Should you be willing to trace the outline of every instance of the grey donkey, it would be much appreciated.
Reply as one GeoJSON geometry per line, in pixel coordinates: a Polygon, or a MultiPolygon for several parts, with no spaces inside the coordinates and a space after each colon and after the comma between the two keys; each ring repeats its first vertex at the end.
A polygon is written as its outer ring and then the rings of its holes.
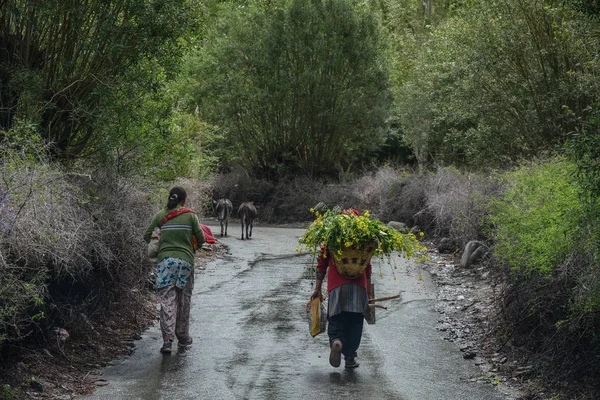
{"type": "Polygon", "coordinates": [[[244,240],[244,224],[246,228],[246,239],[249,239],[252,235],[253,220],[257,217],[257,211],[255,207],[252,202],[245,202],[240,205],[238,210],[238,214],[240,218],[241,222],[242,230],[242,240],[244,240]]]}
{"type": "Polygon", "coordinates": [[[228,223],[233,212],[233,207],[232,202],[228,199],[221,199],[218,201],[213,201],[218,220],[219,220],[221,229],[221,237],[227,236],[228,223]]]}

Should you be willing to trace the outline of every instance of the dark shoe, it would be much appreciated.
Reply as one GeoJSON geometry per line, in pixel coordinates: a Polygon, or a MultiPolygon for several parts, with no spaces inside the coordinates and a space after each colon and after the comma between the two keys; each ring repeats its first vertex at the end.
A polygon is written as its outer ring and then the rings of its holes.
{"type": "Polygon", "coordinates": [[[188,339],[180,340],[178,342],[178,347],[181,348],[186,348],[192,345],[193,339],[190,337],[186,338],[188,339]]]}
{"type": "Polygon", "coordinates": [[[164,343],[160,350],[161,353],[164,354],[171,354],[172,350],[172,343],[164,343]]]}
{"type": "Polygon", "coordinates": [[[359,364],[354,357],[350,359],[346,359],[345,362],[345,368],[347,369],[351,369],[356,368],[360,365],[359,364]]]}
{"type": "Polygon", "coordinates": [[[331,345],[329,360],[330,365],[334,367],[339,367],[341,363],[341,359],[342,343],[339,339],[334,339],[331,345]]]}

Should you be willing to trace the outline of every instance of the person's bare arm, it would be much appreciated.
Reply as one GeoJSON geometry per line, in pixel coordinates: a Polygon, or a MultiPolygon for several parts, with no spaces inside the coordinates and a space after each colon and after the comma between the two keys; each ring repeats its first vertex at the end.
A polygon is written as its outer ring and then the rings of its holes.
{"type": "Polygon", "coordinates": [[[322,285],[327,269],[329,265],[329,254],[323,246],[319,255],[318,262],[316,268],[316,281],[315,288],[310,298],[321,298],[322,294],[322,285]]]}
{"type": "Polygon", "coordinates": [[[311,298],[320,298],[322,295],[322,286],[323,280],[316,280],[315,288],[312,295],[311,294],[311,298]]]}

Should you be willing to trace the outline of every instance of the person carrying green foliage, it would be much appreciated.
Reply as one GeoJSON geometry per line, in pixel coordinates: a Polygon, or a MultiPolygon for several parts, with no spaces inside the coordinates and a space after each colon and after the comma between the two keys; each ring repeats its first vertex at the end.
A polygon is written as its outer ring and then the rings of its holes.
{"type": "MultiPolygon", "coordinates": [[[[372,271],[370,261],[362,274],[352,279],[345,276],[340,272],[329,249],[323,244],[316,268],[317,272],[315,288],[311,298],[321,298],[322,292],[322,284],[326,274],[328,278],[327,288],[328,292],[328,333],[330,345],[329,363],[334,367],[339,367],[341,363],[341,355],[344,354],[345,368],[350,369],[358,367],[357,356],[357,351],[360,344],[363,330],[364,315],[368,306],[368,301],[374,295],[369,291],[372,271]]],[[[347,214],[350,218],[360,215],[357,210],[343,210],[339,214],[347,214]]]]}
{"type": "Polygon", "coordinates": [[[197,247],[206,241],[197,216],[190,208],[184,208],[187,195],[185,190],[180,187],[174,187],[170,192],[167,206],[154,216],[144,235],[144,241],[150,242],[154,228],[160,228],[160,244],[158,254],[158,263],[156,269],[156,284],[160,307],[160,323],[163,339],[163,345],[160,350],[162,354],[170,354],[172,350],[172,343],[177,336],[179,348],[186,348],[193,343],[189,333],[189,322],[191,298],[194,282],[194,253],[197,247]]]}

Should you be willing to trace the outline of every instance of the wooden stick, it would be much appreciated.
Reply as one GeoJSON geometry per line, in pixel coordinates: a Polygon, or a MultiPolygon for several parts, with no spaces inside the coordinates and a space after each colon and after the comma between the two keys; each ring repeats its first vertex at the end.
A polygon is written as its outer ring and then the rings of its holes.
{"type": "Polygon", "coordinates": [[[380,301],[388,300],[398,298],[401,296],[399,295],[393,295],[395,296],[390,296],[374,299],[369,299],[369,303],[374,303],[380,301]]]}
{"type": "Polygon", "coordinates": [[[368,304],[368,307],[375,308],[381,308],[387,310],[387,307],[384,306],[379,304],[368,304]]]}

